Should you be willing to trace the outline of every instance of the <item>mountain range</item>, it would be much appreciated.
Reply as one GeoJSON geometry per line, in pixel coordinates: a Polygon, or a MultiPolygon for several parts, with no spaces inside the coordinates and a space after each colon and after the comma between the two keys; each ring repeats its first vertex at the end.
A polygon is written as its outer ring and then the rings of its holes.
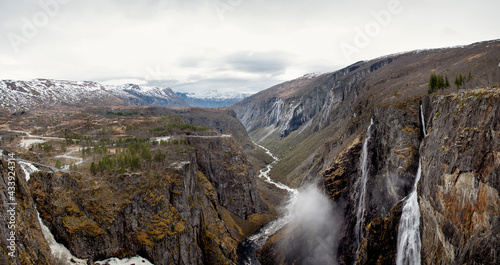
{"type": "Polygon", "coordinates": [[[118,86],[104,85],[97,82],[87,81],[73,81],[42,79],[36,79],[27,81],[0,80],[0,108],[10,111],[23,110],[38,108],[51,108],[61,106],[103,106],[126,105],[151,106],[186,107],[226,107],[239,101],[250,94],[246,93],[220,93],[214,90],[201,93],[176,93],[169,88],[163,87],[128,84],[118,86]]]}

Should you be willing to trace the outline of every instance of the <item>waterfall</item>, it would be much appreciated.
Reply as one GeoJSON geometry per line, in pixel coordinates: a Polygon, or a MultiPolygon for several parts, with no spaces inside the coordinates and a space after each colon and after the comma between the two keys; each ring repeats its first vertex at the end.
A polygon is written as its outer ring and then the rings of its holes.
{"type": "MultiPolygon", "coordinates": [[[[408,196],[404,205],[399,225],[396,264],[399,265],[406,265],[421,264],[421,259],[420,252],[421,248],[420,229],[420,211],[418,201],[418,193],[417,191],[418,183],[421,177],[422,167],[421,159],[419,159],[419,164],[414,184],[411,192],[408,196]]],[[[424,116],[422,108],[420,104],[420,111],[422,122],[422,126],[424,137],[427,135],[424,116]]]]}
{"type": "Polygon", "coordinates": [[[425,120],[423,112],[422,105],[420,105],[420,111],[422,123],[423,130],[424,136],[424,138],[427,134],[426,129],[425,120]]]}
{"type": "Polygon", "coordinates": [[[418,201],[417,187],[421,174],[421,161],[419,161],[419,165],[414,185],[412,190],[405,203],[399,225],[398,234],[397,256],[396,265],[411,264],[409,265],[420,264],[421,261],[420,256],[421,243],[420,236],[420,231],[419,227],[420,223],[420,213],[418,201]]]}
{"type": "Polygon", "coordinates": [[[367,130],[364,143],[362,149],[362,160],[361,171],[362,173],[359,186],[359,197],[358,206],[356,214],[356,222],[355,229],[356,247],[357,247],[356,254],[359,250],[361,241],[363,234],[363,226],[364,218],[366,207],[366,184],[368,176],[368,167],[369,163],[368,158],[368,143],[371,137],[371,128],[373,124],[373,119],[371,119],[371,122],[367,130]]]}

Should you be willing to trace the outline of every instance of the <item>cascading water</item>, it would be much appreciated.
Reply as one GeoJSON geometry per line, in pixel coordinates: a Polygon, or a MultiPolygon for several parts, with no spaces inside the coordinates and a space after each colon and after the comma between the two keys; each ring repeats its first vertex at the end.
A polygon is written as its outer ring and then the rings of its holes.
{"type": "Polygon", "coordinates": [[[427,135],[425,122],[425,118],[424,117],[422,105],[420,105],[420,112],[421,116],[422,124],[423,129],[424,137],[427,135]]]}
{"type": "Polygon", "coordinates": [[[269,174],[273,166],[278,160],[270,151],[262,146],[257,145],[265,150],[274,160],[274,161],[261,170],[259,176],[277,187],[286,190],[290,193],[290,197],[285,208],[285,215],[265,225],[256,232],[241,243],[238,249],[239,264],[244,265],[255,265],[260,263],[257,259],[256,254],[257,250],[263,247],[267,239],[291,221],[293,220],[294,216],[293,208],[297,201],[298,195],[298,191],[278,182],[273,181],[269,176],[269,174]]]}
{"type": "Polygon", "coordinates": [[[418,202],[417,186],[421,175],[421,162],[420,160],[414,186],[405,203],[400,221],[398,232],[397,256],[396,263],[397,265],[410,264],[410,265],[419,264],[421,260],[420,255],[421,244],[419,227],[420,223],[420,212],[418,202]]]}
{"type": "MultiPolygon", "coordinates": [[[[406,265],[421,264],[421,259],[420,252],[421,248],[420,229],[420,211],[418,201],[418,196],[417,187],[421,176],[422,166],[421,159],[419,159],[419,164],[413,188],[411,192],[408,196],[404,205],[398,231],[398,239],[396,263],[398,265],[406,265]]],[[[426,135],[425,121],[421,105],[420,106],[424,138],[426,135]]]]}
{"type": "Polygon", "coordinates": [[[368,175],[368,167],[369,163],[368,158],[368,143],[371,137],[371,128],[373,124],[373,119],[371,119],[371,122],[367,130],[365,140],[362,149],[362,158],[361,173],[362,171],[359,187],[359,197],[357,210],[356,215],[355,235],[356,241],[356,248],[357,246],[356,254],[359,250],[360,244],[362,238],[364,217],[366,205],[366,186],[368,175]]]}

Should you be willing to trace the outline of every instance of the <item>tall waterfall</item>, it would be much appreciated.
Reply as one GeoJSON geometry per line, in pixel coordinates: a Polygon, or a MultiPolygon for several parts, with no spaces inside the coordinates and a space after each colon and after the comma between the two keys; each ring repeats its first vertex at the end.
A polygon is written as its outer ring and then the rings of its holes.
{"type": "MultiPolygon", "coordinates": [[[[407,199],[403,208],[402,214],[399,225],[398,234],[397,256],[396,263],[398,265],[408,264],[410,265],[422,263],[420,253],[421,248],[420,229],[420,211],[418,201],[418,194],[417,189],[420,178],[421,177],[422,165],[421,159],[419,159],[419,164],[413,188],[407,199]]],[[[421,105],[420,106],[424,138],[426,134],[425,121],[421,105]]]]}
{"type": "Polygon", "coordinates": [[[368,167],[369,163],[368,158],[368,143],[371,137],[371,128],[373,124],[373,119],[371,119],[371,122],[367,130],[365,140],[362,149],[362,160],[361,171],[362,173],[360,181],[359,190],[359,197],[357,210],[356,215],[355,235],[356,239],[356,248],[357,246],[356,254],[359,250],[361,241],[363,233],[363,226],[364,218],[366,207],[366,186],[368,175],[368,167]]]}
{"type": "Polygon", "coordinates": [[[424,138],[427,134],[426,129],[425,120],[423,112],[422,105],[420,105],[420,111],[422,123],[423,130],[424,136],[424,138]]]}
{"type": "Polygon", "coordinates": [[[418,182],[421,176],[421,162],[420,160],[414,186],[405,203],[400,221],[398,233],[397,258],[396,263],[397,265],[410,264],[420,264],[421,260],[420,253],[421,245],[419,224],[420,226],[420,212],[418,202],[417,188],[418,182]]]}

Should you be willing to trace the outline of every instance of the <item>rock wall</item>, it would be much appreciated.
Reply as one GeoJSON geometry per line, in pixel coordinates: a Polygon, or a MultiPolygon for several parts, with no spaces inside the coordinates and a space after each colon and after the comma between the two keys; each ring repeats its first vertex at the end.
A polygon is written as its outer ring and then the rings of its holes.
{"type": "Polygon", "coordinates": [[[419,200],[421,212],[422,234],[422,261],[426,264],[446,263],[451,264],[498,264],[500,259],[500,196],[500,93],[479,90],[455,95],[431,97],[425,106],[430,125],[429,134],[424,140],[421,150],[423,165],[422,179],[419,186],[419,200]]]}
{"type": "Polygon", "coordinates": [[[418,150],[422,133],[420,129],[419,108],[419,101],[408,101],[399,105],[379,106],[374,109],[373,118],[374,122],[368,147],[368,176],[366,186],[366,208],[362,224],[364,241],[357,247],[355,240],[355,227],[360,196],[361,162],[361,148],[365,139],[366,131],[360,135],[336,158],[331,167],[323,173],[324,182],[331,199],[337,204],[342,206],[344,216],[346,224],[343,228],[339,249],[339,264],[353,264],[357,256],[356,251],[359,247],[359,256],[363,256],[367,263],[359,264],[369,264],[375,254],[386,257],[391,261],[397,238],[397,225],[400,216],[401,206],[395,207],[409,192],[414,180],[418,165],[418,150]],[[380,249],[380,242],[384,242],[385,249],[380,249]]]}
{"type": "Polygon", "coordinates": [[[498,264],[500,205],[500,159],[499,150],[500,92],[479,90],[459,94],[425,97],[400,104],[375,107],[373,114],[372,140],[368,143],[370,165],[366,196],[367,208],[365,215],[363,239],[357,256],[354,230],[359,194],[360,162],[364,133],[358,136],[335,160],[331,168],[324,172],[324,183],[332,200],[343,208],[346,224],[343,230],[339,248],[339,264],[394,264],[395,260],[398,225],[405,196],[409,193],[415,179],[419,157],[423,160],[422,175],[418,190],[421,218],[422,264],[498,264]],[[428,134],[424,137],[419,109],[422,103],[428,134]]]}
{"type": "Polygon", "coordinates": [[[171,165],[170,169],[156,170],[145,173],[131,173],[119,175],[105,174],[101,177],[62,173],[40,173],[33,175],[30,183],[43,220],[55,235],[57,240],[67,246],[75,256],[96,260],[112,257],[120,257],[140,255],[156,264],[233,264],[237,261],[236,250],[237,244],[261,225],[265,218],[251,218],[265,215],[268,209],[256,190],[255,175],[248,163],[245,154],[232,137],[198,137],[189,140],[194,149],[188,161],[179,161],[171,165]]]}
{"type": "Polygon", "coordinates": [[[50,265],[55,264],[49,246],[44,237],[38,219],[38,217],[32,195],[27,185],[24,173],[18,163],[8,164],[8,157],[0,155],[2,158],[0,162],[0,264],[24,265],[35,264],[45,264],[50,265]],[[8,188],[13,186],[9,184],[10,171],[15,173],[15,179],[11,182],[15,183],[15,190],[11,195],[8,188]],[[8,248],[12,244],[9,242],[14,242],[15,249],[8,248]],[[9,205],[9,203],[15,203],[18,205],[9,205]],[[9,240],[13,235],[14,241],[9,240]],[[13,208],[14,206],[15,211],[8,211],[13,208]],[[13,202],[10,198],[14,198],[13,202]]]}

